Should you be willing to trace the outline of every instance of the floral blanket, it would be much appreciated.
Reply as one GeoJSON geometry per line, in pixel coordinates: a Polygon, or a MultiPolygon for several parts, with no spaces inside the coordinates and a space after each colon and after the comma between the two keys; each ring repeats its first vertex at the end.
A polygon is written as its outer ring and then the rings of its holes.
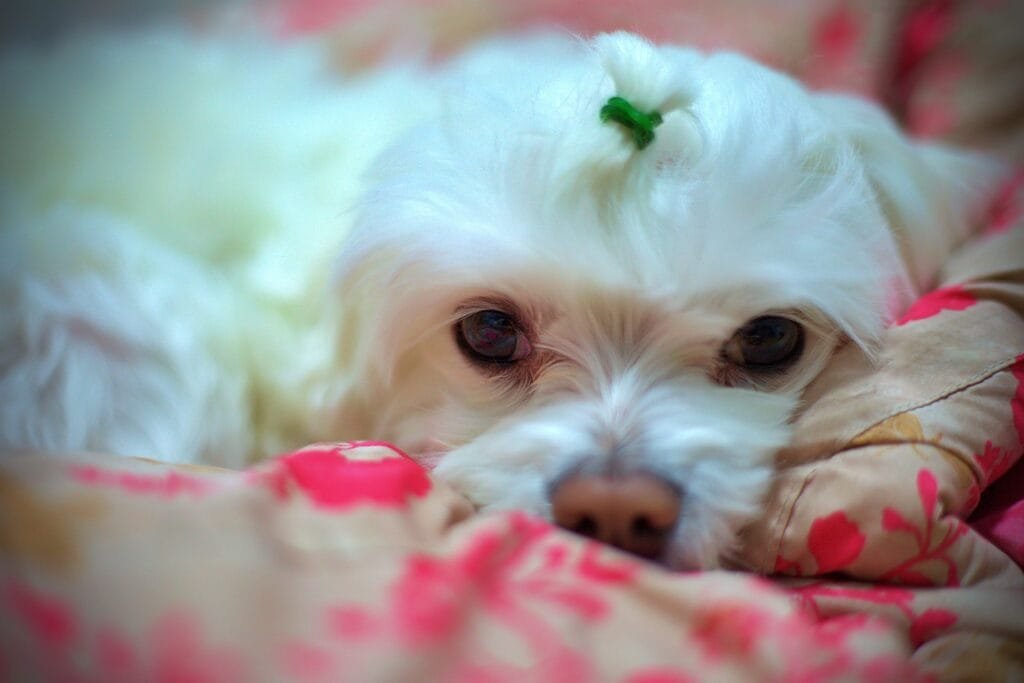
{"type": "Polygon", "coordinates": [[[466,503],[404,456],[383,444],[316,445],[245,473],[176,469],[154,463],[89,457],[73,461],[28,457],[5,462],[3,479],[3,577],[0,591],[0,635],[5,680],[160,681],[556,681],[839,680],[916,680],[917,670],[907,658],[911,641],[931,640],[959,616],[904,589],[805,588],[799,594],[810,604],[835,597],[889,604],[909,618],[910,630],[864,614],[826,618],[794,602],[763,579],[737,574],[672,575],[518,513],[468,518],[466,503]]]}
{"type": "Polygon", "coordinates": [[[881,364],[866,368],[841,355],[813,389],[792,447],[780,455],[780,476],[760,521],[744,532],[744,567],[762,574],[719,572],[680,574],[643,562],[520,513],[474,514],[467,501],[387,443],[317,444],[241,472],[90,454],[23,454],[0,459],[0,680],[61,681],[626,681],[637,683],[696,681],[1020,681],[1024,673],[1024,538],[1012,505],[996,515],[1002,527],[974,514],[984,491],[1019,468],[1024,430],[1024,228],[983,236],[950,262],[944,286],[919,301],[887,335],[881,364]]]}

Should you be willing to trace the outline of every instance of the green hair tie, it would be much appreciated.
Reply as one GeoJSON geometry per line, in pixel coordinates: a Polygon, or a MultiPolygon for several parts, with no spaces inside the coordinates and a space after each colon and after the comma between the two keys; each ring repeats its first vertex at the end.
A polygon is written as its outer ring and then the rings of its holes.
{"type": "Polygon", "coordinates": [[[600,110],[600,118],[602,122],[614,121],[629,130],[638,150],[642,150],[654,140],[654,128],[662,123],[662,115],[657,111],[652,111],[646,114],[640,111],[624,98],[617,96],[612,96],[600,110]]]}

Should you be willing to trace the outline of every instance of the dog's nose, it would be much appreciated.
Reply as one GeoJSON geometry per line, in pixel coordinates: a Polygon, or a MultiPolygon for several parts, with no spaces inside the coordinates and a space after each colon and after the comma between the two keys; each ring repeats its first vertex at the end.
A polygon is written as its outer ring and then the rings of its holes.
{"type": "Polygon", "coordinates": [[[554,487],[550,496],[553,518],[558,525],[575,532],[613,545],[640,556],[651,559],[661,557],[681,510],[681,496],[676,488],[661,478],[643,471],[623,474],[595,474],[577,473],[562,479],[554,487]]]}

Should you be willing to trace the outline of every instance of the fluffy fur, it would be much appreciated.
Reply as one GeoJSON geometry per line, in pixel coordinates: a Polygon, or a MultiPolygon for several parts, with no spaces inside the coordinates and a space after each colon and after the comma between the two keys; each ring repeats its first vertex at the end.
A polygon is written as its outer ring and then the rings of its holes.
{"type": "Polygon", "coordinates": [[[676,567],[714,566],[727,553],[737,530],[757,509],[804,389],[842,342],[870,351],[886,321],[929,281],[950,250],[967,235],[1001,169],[983,159],[907,141],[875,106],[842,96],[809,93],[793,81],[734,54],[705,55],[617,34],[586,42],[549,38],[484,46],[437,73],[397,68],[340,88],[323,80],[315,47],[196,41],[181,34],[80,43],[47,60],[36,56],[5,60],[0,84],[20,105],[3,114],[16,153],[3,155],[4,265],[0,287],[9,307],[0,322],[0,441],[9,446],[98,449],[231,464],[316,439],[390,439],[486,508],[522,508],[548,515],[550,483],[574,468],[642,468],[660,473],[684,492],[683,512],[665,560],[676,567]],[[800,361],[772,378],[750,377],[724,366],[721,349],[744,322],[769,312],[799,319],[808,332],[800,361]],[[460,317],[491,307],[516,315],[535,351],[513,368],[496,373],[467,360],[452,332],[460,317]],[[652,146],[639,152],[619,126],[599,123],[598,110],[615,93],[665,115],[652,146]],[[337,213],[361,190],[355,179],[375,151],[393,136],[399,137],[370,168],[350,223],[337,213]]]}

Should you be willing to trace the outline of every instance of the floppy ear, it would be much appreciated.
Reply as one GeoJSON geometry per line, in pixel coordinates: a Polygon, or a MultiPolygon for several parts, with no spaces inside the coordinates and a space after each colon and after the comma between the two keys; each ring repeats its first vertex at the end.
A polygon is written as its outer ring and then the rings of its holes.
{"type": "Polygon", "coordinates": [[[984,216],[1008,171],[1005,165],[991,157],[930,142],[914,141],[904,135],[886,113],[873,104],[855,98],[832,94],[819,94],[817,98],[826,116],[838,129],[839,135],[851,144],[864,166],[867,178],[889,223],[912,283],[918,294],[930,288],[937,273],[956,246],[982,227],[984,216]]]}

